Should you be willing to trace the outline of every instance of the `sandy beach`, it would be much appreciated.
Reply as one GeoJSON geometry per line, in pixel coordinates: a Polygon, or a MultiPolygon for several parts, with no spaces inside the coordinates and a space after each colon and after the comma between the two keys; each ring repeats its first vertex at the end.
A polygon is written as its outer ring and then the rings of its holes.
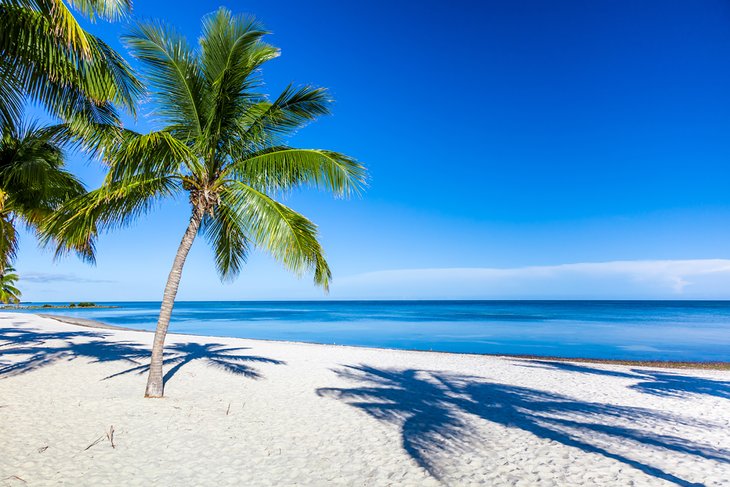
{"type": "Polygon", "coordinates": [[[33,315],[2,313],[0,317],[0,485],[422,485],[730,485],[730,374],[726,371],[678,370],[467,355],[401,351],[179,335],[168,336],[165,399],[143,399],[150,333],[76,326],[33,315]]]}

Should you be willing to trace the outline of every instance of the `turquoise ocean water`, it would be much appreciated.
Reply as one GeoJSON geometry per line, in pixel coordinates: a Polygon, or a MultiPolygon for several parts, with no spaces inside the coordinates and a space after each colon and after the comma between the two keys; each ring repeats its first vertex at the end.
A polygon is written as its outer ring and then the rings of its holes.
{"type": "MultiPolygon", "coordinates": [[[[648,360],[730,361],[730,302],[715,301],[376,301],[293,302],[177,302],[173,315],[170,332],[263,339],[300,341],[319,343],[454,352],[648,360]]],[[[160,303],[150,302],[119,302],[116,309],[89,309],[34,311],[92,319],[113,325],[150,330],[154,328],[160,303]]]]}

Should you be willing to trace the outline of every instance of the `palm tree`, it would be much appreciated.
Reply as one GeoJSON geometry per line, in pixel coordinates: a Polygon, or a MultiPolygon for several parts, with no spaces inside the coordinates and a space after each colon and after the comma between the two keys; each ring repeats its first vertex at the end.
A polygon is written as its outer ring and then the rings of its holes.
{"type": "MultiPolygon", "coordinates": [[[[63,169],[64,159],[63,146],[73,142],[94,150],[102,138],[113,132],[119,121],[114,103],[134,112],[134,101],[142,88],[128,64],[102,40],[84,30],[75,19],[68,5],[88,19],[118,20],[128,14],[131,8],[131,0],[50,0],[0,0],[0,270],[11,262],[17,250],[17,234],[15,224],[19,219],[34,228],[64,200],[84,193],[82,185],[69,173],[63,169]],[[61,118],[67,124],[45,127],[22,121],[23,104],[29,99],[40,103],[53,115],[61,118]]],[[[75,248],[89,257],[91,249],[75,248]]]]}
{"type": "Polygon", "coordinates": [[[88,19],[117,20],[127,15],[131,8],[131,0],[16,0],[0,0],[0,124],[6,128],[19,120],[26,95],[41,104],[52,114],[75,124],[77,129],[86,129],[89,122],[111,124],[119,123],[113,104],[121,105],[134,114],[134,102],[141,89],[140,83],[133,75],[130,67],[124,59],[99,38],[84,30],[74,17],[69,6],[88,19]]]}
{"type": "Polygon", "coordinates": [[[19,277],[15,272],[14,268],[9,266],[4,268],[4,270],[0,271],[0,302],[6,304],[10,303],[17,304],[20,302],[21,292],[15,285],[19,277]]]}
{"type": "Polygon", "coordinates": [[[190,203],[190,218],[173,263],[164,292],[153,345],[146,397],[163,396],[163,347],[185,259],[200,230],[214,248],[216,267],[222,279],[231,279],[239,273],[251,246],[261,247],[294,273],[313,272],[315,283],[327,289],[331,273],[317,238],[317,227],[309,220],[273,197],[301,186],[314,186],[343,197],[360,190],[366,182],[366,169],[347,155],[320,149],[299,149],[286,146],[286,137],[328,111],[330,101],[324,89],[311,87],[287,88],[272,102],[256,90],[261,87],[260,66],[279,55],[279,51],[261,39],[267,34],[256,20],[221,9],[203,19],[203,29],[198,50],[190,47],[185,38],[168,26],[157,22],[140,24],[124,38],[133,55],[139,59],[161,129],[144,135],[127,131],[103,153],[110,169],[101,188],[69,202],[49,220],[45,231],[60,238],[59,252],[88,247],[100,230],[124,224],[151,209],[158,200],[183,193],[190,203]]]}
{"type": "MultiPolygon", "coordinates": [[[[18,246],[16,223],[20,221],[30,228],[38,229],[43,221],[62,203],[70,198],[77,197],[85,193],[84,187],[74,175],[64,169],[65,160],[63,146],[67,142],[65,127],[61,126],[42,127],[36,124],[30,123],[3,127],[0,137],[0,272],[14,260],[18,246]]],[[[75,248],[81,253],[88,255],[90,249],[75,248]]]]}

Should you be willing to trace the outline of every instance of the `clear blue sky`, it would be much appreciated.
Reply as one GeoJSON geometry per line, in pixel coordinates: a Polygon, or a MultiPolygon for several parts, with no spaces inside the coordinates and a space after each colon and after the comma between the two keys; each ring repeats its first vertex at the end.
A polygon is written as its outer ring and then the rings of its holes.
{"type": "MultiPolygon", "coordinates": [[[[136,17],[165,19],[196,41],[202,16],[224,5],[236,12],[254,13],[273,33],[268,40],[283,51],[264,71],[269,93],[275,95],[291,81],[329,87],[336,101],[333,115],[303,130],[291,142],[297,146],[331,148],[355,156],[371,168],[371,186],[362,199],[338,201],[317,193],[295,194],[285,202],[317,221],[335,277],[331,298],[648,297],[730,297],[730,278],[726,261],[702,262],[697,259],[730,259],[730,4],[725,0],[482,1],[420,2],[265,1],[231,2],[192,0],[135,2],[136,17]],[[581,263],[603,263],[596,267],[554,267],[581,263]]],[[[38,250],[31,236],[24,240],[18,263],[26,299],[158,300],[187,217],[185,201],[168,203],[130,228],[103,236],[99,243],[98,266],[90,267],[70,258],[54,264],[50,254],[38,250]]],[[[180,293],[180,299],[295,299],[323,297],[306,279],[291,278],[265,255],[254,254],[238,282],[218,284],[210,252],[202,238],[191,252],[180,293]]],[[[102,170],[75,157],[72,165],[91,188],[100,182],[102,170]]],[[[101,23],[91,28],[115,46],[124,26],[101,23]]],[[[141,130],[151,128],[142,116],[135,125],[141,130]]]]}

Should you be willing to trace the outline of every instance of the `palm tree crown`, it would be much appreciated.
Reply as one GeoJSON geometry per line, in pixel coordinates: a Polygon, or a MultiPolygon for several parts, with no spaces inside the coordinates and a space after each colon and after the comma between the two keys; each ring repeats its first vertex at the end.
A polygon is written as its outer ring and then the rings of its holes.
{"type": "MultiPolygon", "coordinates": [[[[128,14],[131,8],[131,0],[0,0],[0,266],[8,265],[14,257],[17,249],[16,221],[21,220],[35,228],[66,198],[78,196],[84,192],[79,181],[63,169],[64,156],[62,146],[72,143],[93,147],[100,137],[120,123],[115,105],[123,107],[134,114],[136,99],[142,88],[126,62],[103,41],[82,28],[72,13],[72,9],[90,19],[118,20],[128,14]],[[23,105],[29,101],[39,103],[53,116],[61,118],[65,124],[45,127],[23,121],[23,105]]],[[[76,248],[89,256],[90,247],[76,248]]]]}
{"type": "Polygon", "coordinates": [[[156,200],[182,192],[187,193],[193,212],[214,248],[218,270],[223,279],[233,277],[240,269],[251,243],[261,246],[294,271],[313,270],[317,283],[326,285],[331,274],[316,238],[316,227],[306,218],[273,199],[270,195],[304,185],[320,186],[341,197],[357,191],[365,184],[365,168],[347,155],[320,149],[296,149],[284,145],[284,138],[319,116],[327,114],[330,101],[324,89],[310,87],[288,88],[272,102],[255,90],[261,86],[259,67],[278,55],[278,50],[261,40],[266,33],[256,21],[244,16],[232,16],[225,8],[205,18],[199,51],[191,49],[181,35],[159,23],[140,24],[125,40],[134,56],[140,60],[155,108],[154,113],[164,128],[147,134],[125,131],[117,142],[105,150],[110,172],[101,188],[69,203],[50,222],[49,227],[65,238],[64,251],[73,243],[81,245],[101,229],[123,224],[150,209],[156,200]]]}
{"type": "Polygon", "coordinates": [[[64,169],[65,160],[63,146],[67,142],[64,136],[65,128],[60,126],[42,127],[32,123],[4,127],[0,136],[0,271],[14,259],[18,246],[16,224],[19,221],[32,228],[38,229],[46,218],[65,201],[85,193],[84,187],[76,177],[64,169]]]}
{"type": "MultiPolygon", "coordinates": [[[[61,240],[60,252],[76,248],[92,248],[94,236],[103,229],[124,224],[149,210],[159,199],[183,193],[191,204],[190,222],[173,265],[163,301],[157,332],[164,337],[185,258],[200,229],[214,248],[217,269],[224,280],[237,276],[252,245],[263,248],[289,269],[299,274],[312,271],[316,283],[327,288],[331,273],[317,238],[317,228],[310,220],[274,199],[274,195],[302,186],[314,186],[343,197],[359,191],[366,183],[366,169],[347,155],[321,149],[299,149],[286,146],[286,138],[312,120],[329,113],[329,99],[325,90],[309,86],[286,88],[273,102],[258,91],[261,87],[260,66],[279,55],[278,50],[262,40],[267,33],[256,20],[221,9],[203,19],[203,30],[198,49],[191,48],[179,33],[160,23],[140,24],[124,38],[133,55],[140,61],[158,124],[163,128],[144,135],[125,130],[103,149],[110,169],[102,188],[70,201],[48,222],[47,231],[61,240]]],[[[151,374],[155,372],[155,349],[151,374]]],[[[158,359],[162,365],[161,345],[158,359]]]]}

